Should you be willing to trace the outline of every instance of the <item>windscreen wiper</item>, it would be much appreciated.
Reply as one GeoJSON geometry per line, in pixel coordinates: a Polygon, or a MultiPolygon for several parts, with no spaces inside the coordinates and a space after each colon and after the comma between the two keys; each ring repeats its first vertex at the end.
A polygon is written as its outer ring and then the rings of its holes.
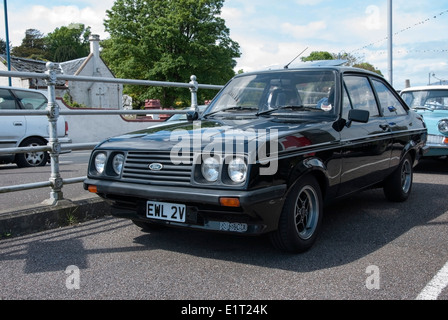
{"type": "Polygon", "coordinates": [[[238,110],[236,111],[249,110],[258,110],[258,108],[252,107],[234,106],[235,107],[231,107],[224,109],[219,110],[205,115],[206,118],[215,114],[222,112],[229,111],[233,111],[238,110]]]}
{"type": "Polygon", "coordinates": [[[307,110],[305,111],[312,110],[316,110],[316,108],[308,107],[301,105],[287,105],[283,106],[280,106],[276,108],[259,112],[258,114],[257,112],[257,116],[273,113],[273,112],[286,109],[299,110],[307,110]]]}
{"type": "Polygon", "coordinates": [[[418,110],[423,110],[434,111],[434,109],[430,107],[424,106],[416,106],[418,107],[414,107],[411,109],[418,110]]]}

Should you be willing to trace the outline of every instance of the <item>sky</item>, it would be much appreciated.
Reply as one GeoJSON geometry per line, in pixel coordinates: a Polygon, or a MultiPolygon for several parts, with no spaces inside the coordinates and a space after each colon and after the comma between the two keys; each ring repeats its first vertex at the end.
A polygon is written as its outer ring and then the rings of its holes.
{"type": "MultiPolygon", "coordinates": [[[[389,81],[388,61],[387,0],[277,0],[225,0],[221,15],[230,31],[230,37],[240,45],[242,56],[238,58],[235,71],[242,70],[246,72],[278,67],[282,67],[290,62],[304,50],[303,57],[314,51],[327,51],[333,53],[349,53],[375,66],[389,81]]],[[[414,86],[448,80],[448,0],[427,1],[419,0],[393,0],[393,85],[398,90],[404,89],[406,79],[414,86]]],[[[13,46],[20,45],[27,29],[36,29],[45,34],[54,31],[56,27],[67,26],[71,23],[81,23],[91,27],[91,31],[104,39],[109,36],[104,30],[103,20],[106,16],[106,11],[112,7],[114,0],[7,0],[9,39],[13,46]]],[[[0,38],[6,39],[4,19],[0,19],[0,38]]],[[[4,12],[4,0],[0,5],[0,10],[4,12]]]]}

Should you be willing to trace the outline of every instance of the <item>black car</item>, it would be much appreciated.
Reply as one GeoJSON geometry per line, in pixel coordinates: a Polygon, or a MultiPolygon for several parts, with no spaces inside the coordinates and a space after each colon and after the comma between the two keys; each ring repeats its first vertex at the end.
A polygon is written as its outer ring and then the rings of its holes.
{"type": "Polygon", "coordinates": [[[201,116],[194,112],[189,112],[187,121],[131,133],[104,141],[93,150],[84,188],[99,195],[111,204],[111,211],[114,216],[130,219],[138,226],[147,229],[161,225],[249,235],[269,234],[274,246],[283,251],[298,253],[311,249],[321,228],[324,207],[334,201],[368,188],[381,187],[389,201],[404,201],[410,196],[413,180],[413,169],[424,152],[427,130],[421,116],[410,110],[392,87],[379,75],[364,70],[345,67],[308,67],[306,68],[275,70],[242,74],[233,78],[219,93],[201,116]]]}

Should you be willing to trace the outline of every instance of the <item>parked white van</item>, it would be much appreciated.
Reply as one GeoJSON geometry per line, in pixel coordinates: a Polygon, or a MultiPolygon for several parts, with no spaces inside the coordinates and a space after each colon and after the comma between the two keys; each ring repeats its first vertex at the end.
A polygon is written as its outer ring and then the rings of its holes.
{"type": "MultiPolygon", "coordinates": [[[[46,94],[40,91],[13,87],[0,87],[0,111],[5,110],[23,110],[24,115],[16,115],[12,116],[6,115],[0,115],[0,148],[8,148],[27,147],[47,145],[49,138],[49,123],[48,116],[26,115],[26,110],[44,110],[47,106],[48,100],[46,94]]],[[[50,158],[48,152],[27,152],[29,153],[5,154],[0,154],[0,163],[15,163],[19,167],[31,167],[44,166],[48,163],[50,158]]],[[[67,123],[62,116],[59,116],[57,124],[58,139],[60,143],[70,143],[71,141],[68,135],[68,127],[67,123]]]]}

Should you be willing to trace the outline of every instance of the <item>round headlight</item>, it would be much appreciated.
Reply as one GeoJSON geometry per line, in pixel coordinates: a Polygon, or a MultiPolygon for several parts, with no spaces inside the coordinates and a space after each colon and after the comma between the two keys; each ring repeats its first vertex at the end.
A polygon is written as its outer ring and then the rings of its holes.
{"type": "Polygon", "coordinates": [[[247,166],[243,158],[234,158],[234,159],[230,161],[228,168],[228,173],[231,180],[237,183],[241,183],[245,181],[247,176],[247,166]]]}
{"type": "Polygon", "coordinates": [[[94,159],[95,164],[95,168],[98,173],[101,174],[103,173],[105,169],[105,165],[107,160],[107,155],[104,153],[98,153],[95,157],[95,161],[94,159]]]}
{"type": "Polygon", "coordinates": [[[441,120],[438,124],[438,128],[441,133],[446,134],[448,133],[448,119],[445,119],[441,120]]]}
{"type": "Polygon", "coordinates": [[[202,174],[205,179],[210,182],[216,182],[218,179],[219,175],[219,171],[220,165],[218,159],[215,157],[209,157],[204,160],[201,167],[202,174]]]}
{"type": "Polygon", "coordinates": [[[112,166],[114,171],[117,175],[120,175],[122,171],[125,157],[124,156],[123,154],[118,154],[116,155],[115,155],[112,162],[112,166]]]}

